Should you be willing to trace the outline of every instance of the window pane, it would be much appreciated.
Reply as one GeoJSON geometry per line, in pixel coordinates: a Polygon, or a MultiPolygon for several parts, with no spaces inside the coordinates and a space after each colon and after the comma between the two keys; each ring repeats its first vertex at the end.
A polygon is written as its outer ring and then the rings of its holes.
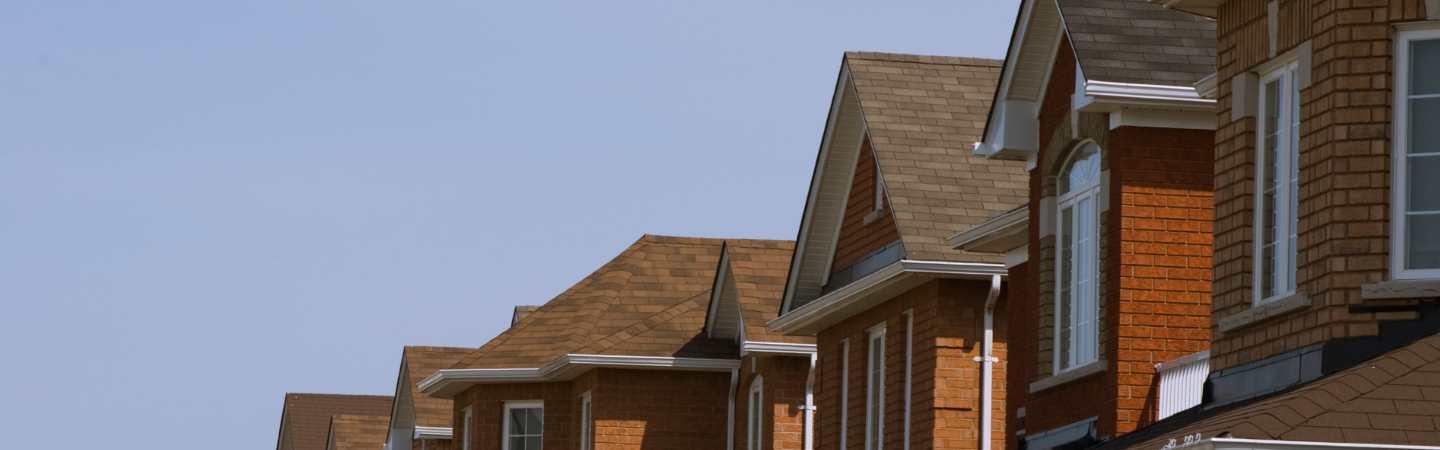
{"type": "Polygon", "coordinates": [[[1415,95],[1440,93],[1440,39],[1435,40],[1419,41],[1412,42],[1411,47],[1410,73],[1409,77],[1411,84],[1410,94],[1415,95]]]}
{"type": "Polygon", "coordinates": [[[531,409],[526,409],[526,416],[527,418],[525,432],[527,434],[541,434],[543,426],[543,410],[539,409],[533,408],[531,409]]]}
{"type": "Polygon", "coordinates": [[[1058,282],[1059,292],[1056,318],[1058,325],[1058,334],[1055,338],[1060,368],[1070,368],[1071,331],[1070,326],[1074,291],[1072,290],[1074,253],[1073,240],[1074,236],[1074,207],[1065,207],[1061,213],[1061,223],[1059,239],[1061,249],[1059,253],[1059,278],[1058,282]]]}
{"type": "Polygon", "coordinates": [[[509,433],[513,435],[516,434],[524,434],[526,414],[524,409],[509,409],[509,433]]]}
{"type": "Polygon", "coordinates": [[[1407,158],[1407,188],[1408,204],[1404,211],[1413,212],[1440,211],[1440,155],[1430,156],[1411,157],[1407,158]]]}
{"type": "Polygon", "coordinates": [[[509,443],[509,450],[526,450],[525,438],[521,437],[511,437],[508,439],[509,443]]]}
{"type": "Polygon", "coordinates": [[[1435,125],[1440,122],[1440,98],[1409,99],[1409,124],[1408,128],[1409,142],[1408,154],[1431,153],[1440,152],[1440,126],[1435,125]]]}
{"type": "Polygon", "coordinates": [[[529,437],[524,439],[525,450],[542,450],[542,438],[538,436],[534,437],[529,437]]]}
{"type": "Polygon", "coordinates": [[[1431,214],[1429,215],[1413,215],[1407,217],[1406,230],[1408,235],[1406,254],[1407,260],[1406,269],[1433,269],[1440,268],[1440,214],[1431,214]]]}

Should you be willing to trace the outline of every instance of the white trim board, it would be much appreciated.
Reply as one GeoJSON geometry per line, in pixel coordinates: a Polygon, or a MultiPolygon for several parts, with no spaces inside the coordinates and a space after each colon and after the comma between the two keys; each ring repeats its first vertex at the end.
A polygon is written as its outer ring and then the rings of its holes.
{"type": "Polygon", "coordinates": [[[816,354],[816,344],[805,344],[759,341],[744,341],[741,346],[741,356],[743,357],[752,354],[777,355],[808,356],[816,354]]]}
{"type": "Polygon", "coordinates": [[[479,384],[514,383],[560,381],[571,379],[592,368],[601,367],[720,372],[738,368],[740,364],[739,360],[724,359],[612,355],[567,354],[539,368],[452,369],[443,369],[421,381],[419,385],[421,392],[443,398],[452,397],[470,385],[479,384]]]}
{"type": "Polygon", "coordinates": [[[414,429],[414,439],[418,439],[422,440],[429,439],[453,439],[453,429],[450,427],[434,427],[416,426],[414,429]]]}
{"type": "Polygon", "coordinates": [[[767,326],[771,331],[794,335],[813,335],[825,327],[866,308],[885,300],[925,281],[940,278],[987,280],[994,275],[1006,276],[1008,272],[1003,264],[963,263],[932,261],[900,260],[805,304],[769,322],[767,326]]]}

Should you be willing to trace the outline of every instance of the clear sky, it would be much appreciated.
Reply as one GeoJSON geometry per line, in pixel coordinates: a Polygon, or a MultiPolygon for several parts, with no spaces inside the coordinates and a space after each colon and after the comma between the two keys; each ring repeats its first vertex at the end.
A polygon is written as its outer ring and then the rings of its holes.
{"type": "Polygon", "coordinates": [[[725,1],[229,0],[6,0],[0,3],[0,351],[0,428],[5,448],[73,447],[144,448],[236,450],[273,447],[284,392],[392,393],[402,344],[478,346],[507,326],[513,305],[543,303],[645,233],[794,239],[842,50],[873,50],[1002,58],[1017,1],[725,1]]]}

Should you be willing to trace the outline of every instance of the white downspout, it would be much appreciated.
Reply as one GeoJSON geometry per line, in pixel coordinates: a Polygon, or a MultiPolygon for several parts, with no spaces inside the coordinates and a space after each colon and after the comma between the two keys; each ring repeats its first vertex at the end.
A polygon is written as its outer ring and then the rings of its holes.
{"type": "Polygon", "coordinates": [[[806,450],[814,450],[814,439],[813,435],[814,425],[814,413],[815,409],[814,400],[814,385],[817,355],[813,353],[810,356],[810,367],[807,377],[805,390],[804,421],[804,438],[803,448],[806,450]]]}
{"type": "Polygon", "coordinates": [[[730,380],[728,405],[726,427],[726,450],[734,450],[733,440],[734,436],[734,427],[736,395],[738,384],[739,368],[732,368],[730,371],[730,380]]]}
{"type": "Polygon", "coordinates": [[[984,330],[982,356],[975,358],[982,366],[981,389],[982,400],[981,404],[981,450],[991,450],[993,418],[992,404],[993,396],[993,364],[999,360],[993,356],[994,314],[994,308],[999,296],[1002,284],[1000,275],[993,275],[989,292],[986,299],[984,315],[984,330]]]}

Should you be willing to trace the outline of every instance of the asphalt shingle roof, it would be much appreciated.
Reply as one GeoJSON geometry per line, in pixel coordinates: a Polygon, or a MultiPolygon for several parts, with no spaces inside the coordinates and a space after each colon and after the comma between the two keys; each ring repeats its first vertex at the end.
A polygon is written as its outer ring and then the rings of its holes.
{"type": "Polygon", "coordinates": [[[789,336],[768,331],[766,324],[777,317],[795,245],[794,241],[753,241],[730,241],[728,248],[731,274],[734,279],[740,313],[744,323],[746,340],[755,341],[814,344],[814,338],[805,336],[789,336]]]}
{"type": "Polygon", "coordinates": [[[392,396],[324,394],[287,393],[284,399],[281,427],[281,441],[276,444],[280,450],[324,450],[332,416],[343,414],[382,416],[388,418],[392,405],[392,396]]]}
{"type": "Polygon", "coordinates": [[[1001,60],[863,52],[849,52],[845,57],[880,170],[886,193],[908,259],[942,261],[998,262],[997,256],[965,254],[948,246],[945,239],[1027,201],[1029,181],[1022,161],[993,160],[972,155],[972,145],[981,138],[1001,68],[1001,60]]]}
{"type": "Polygon", "coordinates": [[[451,399],[437,398],[419,392],[418,383],[439,370],[447,368],[475,349],[471,348],[408,346],[403,349],[407,372],[405,376],[410,387],[416,426],[437,427],[452,427],[453,405],[451,399]]]}
{"type": "Polygon", "coordinates": [[[1071,43],[1086,79],[1103,81],[1190,87],[1201,79],[1215,72],[1216,48],[1216,25],[1214,20],[1167,8],[1147,0],[1056,0],[1071,43]]]}
{"type": "Polygon", "coordinates": [[[385,446],[385,442],[389,419],[388,415],[380,416],[340,414],[333,417],[330,424],[330,437],[332,441],[334,450],[380,450],[385,446]]]}

